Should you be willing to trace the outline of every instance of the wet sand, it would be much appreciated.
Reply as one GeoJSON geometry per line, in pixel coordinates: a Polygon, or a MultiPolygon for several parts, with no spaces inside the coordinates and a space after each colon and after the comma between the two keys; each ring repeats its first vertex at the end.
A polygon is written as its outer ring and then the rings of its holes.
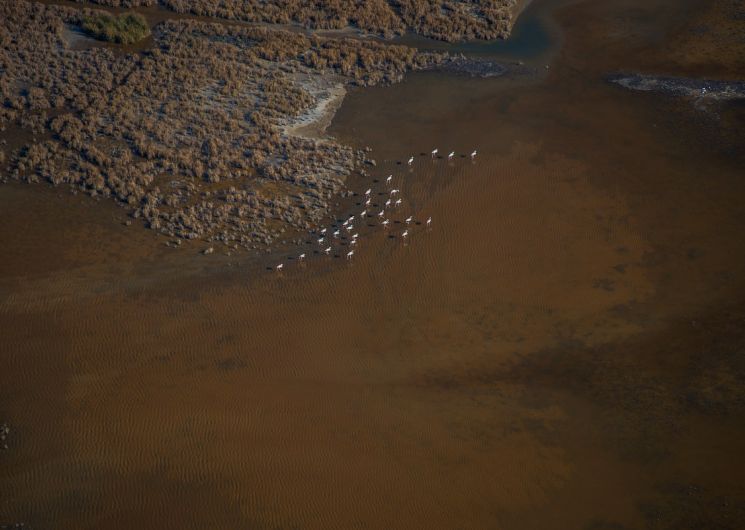
{"type": "MultiPolygon", "coordinates": [[[[360,244],[353,261],[312,254],[303,265],[275,256],[269,264],[246,257],[170,251],[151,231],[125,226],[123,209],[83,198],[11,184],[0,187],[0,420],[9,426],[8,448],[0,453],[0,525],[23,521],[33,528],[738,528],[745,519],[745,242],[743,150],[732,130],[742,126],[736,105],[719,107],[718,116],[662,94],[632,93],[605,82],[605,73],[621,71],[697,76],[684,65],[656,60],[659,39],[674,41],[687,23],[688,6],[672,0],[581,2],[545,10],[562,35],[553,48],[525,59],[545,74],[536,78],[479,79],[428,72],[409,75],[401,85],[350,90],[327,133],[355,147],[371,146],[378,165],[351,187],[381,189],[374,181],[394,173],[405,204],[394,219],[432,217],[434,224],[411,226],[407,242],[399,237],[404,225],[360,227],[360,244]],[[429,150],[480,151],[475,161],[430,159],[429,150]],[[279,258],[288,266],[281,274],[265,270],[279,258]],[[416,154],[411,170],[401,164],[410,154],[416,154]]],[[[339,205],[341,214],[359,211],[359,195],[339,205]]]]}

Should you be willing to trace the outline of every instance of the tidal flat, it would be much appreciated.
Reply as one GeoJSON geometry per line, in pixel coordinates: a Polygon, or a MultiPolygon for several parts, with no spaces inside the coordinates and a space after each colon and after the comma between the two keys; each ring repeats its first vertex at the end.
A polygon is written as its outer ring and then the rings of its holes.
{"type": "Polygon", "coordinates": [[[745,521],[745,219],[743,100],[702,94],[700,88],[741,86],[745,79],[744,12],[728,0],[533,0],[510,25],[509,39],[444,39],[399,17],[400,33],[350,25],[350,17],[315,25],[301,8],[285,19],[206,12],[199,1],[192,12],[147,0],[133,7],[46,1],[16,15],[16,2],[0,5],[17,23],[0,22],[0,87],[26,99],[6,101],[0,212],[0,526],[36,528],[257,528],[740,529],[745,521]],[[151,24],[151,35],[132,47],[95,41],[75,28],[84,11],[140,12],[151,24]],[[681,80],[685,90],[634,90],[610,81],[620,74],[631,80],[681,80]],[[19,79],[49,82],[64,100],[52,111],[19,79]],[[317,208],[301,208],[303,193],[316,188],[291,176],[312,166],[322,193],[317,208]],[[273,176],[246,151],[252,145],[264,146],[262,164],[281,150],[292,164],[273,176]],[[180,209],[201,204],[209,225],[191,224],[196,237],[185,235],[180,209]],[[108,186],[124,170],[137,174],[143,192],[108,186]],[[23,32],[62,52],[48,57],[23,44],[23,32]],[[86,142],[91,138],[110,149],[143,149],[122,160],[86,142]],[[52,122],[82,123],[80,143],[52,122]],[[276,83],[261,103],[250,98],[257,84],[276,83]],[[213,144],[193,140],[220,118],[213,144]],[[151,185],[173,201],[148,204],[151,185]],[[339,51],[340,60],[320,66],[312,60],[339,51]],[[262,113],[259,144],[250,133],[262,113]],[[291,112],[279,105],[288,94],[295,98],[291,112]],[[56,76],[37,76],[39,60],[56,76]]]}

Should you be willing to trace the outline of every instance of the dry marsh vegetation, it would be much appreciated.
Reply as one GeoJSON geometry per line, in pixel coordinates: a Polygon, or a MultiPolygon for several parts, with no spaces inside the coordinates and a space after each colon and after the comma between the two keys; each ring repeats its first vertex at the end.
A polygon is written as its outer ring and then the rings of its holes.
{"type": "Polygon", "coordinates": [[[189,13],[209,17],[219,17],[224,19],[281,24],[296,24],[315,29],[339,29],[347,27],[354,27],[360,30],[389,37],[412,31],[427,37],[450,41],[479,38],[484,39],[503,38],[508,35],[512,24],[513,13],[517,4],[516,0],[372,0],[352,2],[341,0],[147,0],[92,0],[93,3],[117,7],[161,5],[177,13],[189,13]]]}
{"type": "Polygon", "coordinates": [[[261,248],[290,235],[285,232],[313,227],[328,213],[333,198],[344,191],[345,177],[365,160],[365,154],[337,143],[283,134],[284,128],[318,104],[318,97],[308,86],[332,76],[347,84],[368,85],[398,81],[407,70],[421,68],[443,60],[443,56],[417,53],[414,49],[350,39],[329,39],[261,27],[240,26],[181,19],[165,21],[154,28],[152,48],[142,53],[127,53],[102,47],[73,51],[65,40],[65,28],[82,24],[94,11],[26,2],[0,3],[0,130],[0,139],[29,135],[32,140],[19,147],[4,150],[5,162],[0,177],[70,186],[92,196],[113,198],[151,228],[171,237],[222,242],[230,248],[261,248]]]}

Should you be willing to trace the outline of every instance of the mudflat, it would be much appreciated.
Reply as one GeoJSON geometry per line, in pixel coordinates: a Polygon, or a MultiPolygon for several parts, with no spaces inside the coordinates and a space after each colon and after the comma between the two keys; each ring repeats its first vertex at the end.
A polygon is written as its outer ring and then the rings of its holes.
{"type": "Polygon", "coordinates": [[[113,201],[12,179],[0,187],[0,362],[0,461],[0,524],[44,528],[581,528],[587,529],[740,528],[745,520],[745,283],[743,106],[740,100],[633,90],[607,82],[612,74],[743,82],[745,67],[736,48],[714,58],[698,52],[734,42],[728,28],[743,27],[732,2],[653,0],[533,1],[512,30],[516,42],[455,44],[449,51],[520,69],[517,75],[480,76],[447,69],[410,72],[390,86],[350,86],[324,135],[377,162],[345,177],[347,193],[329,202],[326,218],[272,253],[229,252],[221,246],[204,256],[204,242],[187,240],[176,249],[166,245],[172,238],[141,226],[113,201]]]}

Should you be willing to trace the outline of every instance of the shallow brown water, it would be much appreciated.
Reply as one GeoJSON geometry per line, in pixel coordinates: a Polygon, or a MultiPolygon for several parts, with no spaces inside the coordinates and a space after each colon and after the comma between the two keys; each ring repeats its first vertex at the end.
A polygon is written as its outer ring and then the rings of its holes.
{"type": "MultiPolygon", "coordinates": [[[[0,478],[0,523],[24,521],[36,528],[738,528],[745,519],[743,389],[745,334],[742,152],[722,124],[739,125],[725,107],[721,123],[708,111],[656,95],[628,93],[602,82],[604,72],[657,66],[649,54],[660,38],[673,39],[686,18],[673,2],[612,1],[573,4],[555,13],[564,31],[562,47],[541,79],[481,80],[420,73],[393,87],[360,90],[349,94],[330,131],[342,141],[372,147],[379,164],[374,179],[393,172],[405,203],[392,220],[434,218],[431,229],[413,223],[408,241],[401,241],[402,223],[388,229],[358,224],[361,242],[353,261],[315,256],[278,274],[245,257],[199,256],[194,245],[175,252],[150,232],[123,224],[123,212],[115,206],[37,186],[6,185],[0,188],[2,373],[0,415],[12,428],[0,478]],[[479,148],[477,159],[433,160],[426,153],[435,146],[460,153],[479,148]],[[417,154],[411,171],[396,163],[417,154]],[[594,21],[589,36],[580,20],[594,21]]],[[[351,184],[358,190],[383,187],[369,179],[351,184]]]]}

